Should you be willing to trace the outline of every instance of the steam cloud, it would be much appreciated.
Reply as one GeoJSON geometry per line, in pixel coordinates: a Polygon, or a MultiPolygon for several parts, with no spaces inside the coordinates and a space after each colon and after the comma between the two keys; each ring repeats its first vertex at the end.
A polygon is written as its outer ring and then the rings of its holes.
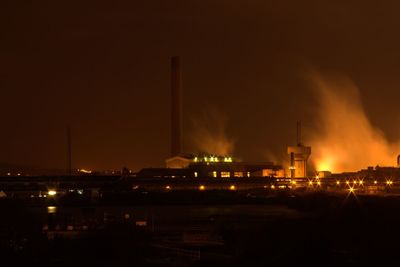
{"type": "Polygon", "coordinates": [[[227,137],[225,132],[227,119],[225,115],[215,110],[203,112],[203,116],[199,119],[192,119],[193,127],[193,131],[191,137],[193,143],[200,152],[209,154],[220,155],[231,155],[234,149],[234,140],[227,137]]]}
{"type": "Polygon", "coordinates": [[[396,158],[400,151],[400,143],[390,143],[381,131],[373,126],[366,115],[362,106],[358,89],[350,80],[342,76],[329,77],[323,76],[314,72],[311,76],[313,87],[318,98],[317,121],[318,125],[315,133],[308,142],[312,145],[313,153],[311,157],[316,169],[320,171],[327,170],[336,172],[353,171],[370,166],[395,166],[396,158]]]}

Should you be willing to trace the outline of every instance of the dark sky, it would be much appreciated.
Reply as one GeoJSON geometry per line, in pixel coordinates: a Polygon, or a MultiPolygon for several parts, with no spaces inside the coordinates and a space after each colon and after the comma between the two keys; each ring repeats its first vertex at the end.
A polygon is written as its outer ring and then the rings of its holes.
{"type": "MultiPolygon", "coordinates": [[[[148,166],[161,166],[169,154],[170,56],[180,54],[183,66],[185,112],[184,127],[186,132],[191,131],[191,120],[200,116],[204,110],[218,110],[228,117],[226,135],[236,141],[234,154],[245,160],[266,160],[268,155],[285,153],[286,145],[295,141],[295,124],[301,119],[307,131],[314,131],[312,106],[317,104],[304,78],[304,71],[309,65],[324,71],[339,72],[351,78],[360,88],[363,104],[373,124],[381,128],[390,139],[400,135],[400,34],[399,1],[332,1],[204,0],[198,1],[182,0],[108,1],[100,0],[60,1],[29,1],[7,0],[0,2],[0,27],[1,31],[0,54],[0,97],[1,101],[0,162],[59,168],[65,167],[66,125],[71,125],[73,136],[73,163],[75,167],[101,169],[129,167],[135,170],[148,166]]],[[[186,150],[192,150],[189,138],[186,142],[186,150]]]]}

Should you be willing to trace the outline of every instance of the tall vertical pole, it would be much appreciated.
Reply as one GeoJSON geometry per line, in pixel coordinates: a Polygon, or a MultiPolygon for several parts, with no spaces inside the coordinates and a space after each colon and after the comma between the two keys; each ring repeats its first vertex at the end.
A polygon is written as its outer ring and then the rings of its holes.
{"type": "Polygon", "coordinates": [[[182,143],[181,139],[182,135],[182,85],[181,68],[180,59],[177,55],[171,58],[171,157],[177,156],[181,153],[182,143]]]}
{"type": "Polygon", "coordinates": [[[71,139],[71,131],[69,126],[67,126],[67,167],[67,172],[68,176],[71,176],[72,174],[72,156],[71,139]]]}

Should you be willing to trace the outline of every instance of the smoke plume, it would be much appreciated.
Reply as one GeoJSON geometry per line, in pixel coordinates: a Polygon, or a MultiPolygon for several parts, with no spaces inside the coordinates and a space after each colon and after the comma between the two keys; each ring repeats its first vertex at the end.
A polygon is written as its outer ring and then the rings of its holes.
{"type": "Polygon", "coordinates": [[[350,80],[342,76],[322,76],[317,73],[312,73],[311,78],[312,84],[318,100],[316,112],[317,118],[317,129],[308,142],[312,147],[313,150],[311,158],[317,171],[329,170],[336,172],[353,171],[370,166],[394,166],[396,161],[397,154],[400,154],[400,147],[399,143],[390,143],[385,137],[383,132],[373,126],[369,120],[363,108],[358,89],[350,80]]]}
{"type": "Polygon", "coordinates": [[[201,117],[196,119],[192,119],[193,130],[191,136],[192,141],[195,146],[199,152],[216,155],[231,155],[234,149],[234,140],[226,136],[226,127],[227,117],[219,111],[213,110],[204,111],[201,117]]]}

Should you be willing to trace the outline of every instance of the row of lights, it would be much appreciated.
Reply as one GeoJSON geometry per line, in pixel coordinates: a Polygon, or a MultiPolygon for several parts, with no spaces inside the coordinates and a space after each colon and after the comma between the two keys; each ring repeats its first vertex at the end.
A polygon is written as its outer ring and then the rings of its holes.
{"type": "MultiPolygon", "coordinates": [[[[286,186],[284,185],[277,186],[273,185],[272,184],[269,188],[274,189],[279,188],[286,188],[286,186]]],[[[201,191],[203,191],[207,188],[203,185],[201,185],[197,188],[201,191]]],[[[229,190],[236,190],[236,186],[234,185],[230,185],[229,188],[229,190]]],[[[166,190],[170,190],[173,188],[169,185],[168,185],[164,187],[166,190]]],[[[393,183],[393,181],[389,180],[385,182],[388,185],[392,185],[393,183]]],[[[316,185],[321,186],[321,181],[319,180],[318,179],[315,183],[316,185]]],[[[314,184],[314,182],[313,181],[309,181],[308,184],[309,186],[313,186],[314,184]]],[[[358,183],[359,185],[363,185],[364,183],[361,179],[358,183]]],[[[350,187],[349,191],[350,190],[352,192],[354,191],[354,187],[350,187]]],[[[297,183],[296,181],[292,181],[291,184],[296,185],[297,183]]],[[[353,181],[353,186],[357,184],[357,182],[358,181],[353,181]]],[[[340,181],[336,181],[336,185],[340,185],[340,181]]],[[[346,184],[349,185],[351,184],[350,181],[346,181],[346,184]]],[[[374,180],[374,184],[376,184],[379,182],[375,181],[374,180]]],[[[265,184],[264,188],[268,188],[265,184]]]]}
{"type": "MultiPolygon", "coordinates": [[[[288,188],[284,185],[274,186],[276,185],[272,185],[271,184],[270,189],[276,189],[277,188],[281,189],[285,189],[288,188]]],[[[264,186],[264,188],[268,189],[268,186],[264,186]]]]}
{"type": "MultiPolygon", "coordinates": [[[[211,156],[209,157],[204,157],[203,160],[205,162],[219,162],[220,160],[220,158],[219,158],[215,156],[211,156]]],[[[222,161],[225,162],[233,162],[233,161],[232,157],[224,157],[223,159],[221,158],[222,161]]],[[[197,162],[201,160],[197,157],[194,157],[194,162],[197,162]]]]}
{"type": "MultiPolygon", "coordinates": [[[[204,191],[206,188],[204,185],[200,185],[198,188],[200,191],[204,191]]],[[[234,185],[230,185],[229,188],[229,190],[233,190],[232,191],[236,190],[236,186],[234,185]]],[[[173,188],[169,185],[168,185],[166,186],[165,187],[166,190],[170,190],[173,188]]]]}
{"type": "MultiPolygon", "coordinates": [[[[363,185],[364,183],[364,181],[362,180],[358,180],[360,181],[353,180],[352,183],[354,185],[358,185],[356,184],[363,185]]],[[[387,180],[385,183],[388,185],[392,185],[393,183],[393,181],[391,180],[387,180]]],[[[347,180],[345,183],[347,184],[345,185],[350,185],[351,183],[352,182],[347,180]]],[[[374,180],[373,184],[376,185],[378,184],[378,181],[376,180],[374,180]]],[[[340,185],[340,181],[336,181],[336,184],[339,185],[340,185]]]]}
{"type": "MultiPolygon", "coordinates": [[[[358,181],[354,180],[352,182],[348,180],[346,180],[345,184],[348,185],[352,184],[355,185],[360,184],[358,185],[363,185],[364,183],[363,179],[358,181]]],[[[393,181],[391,180],[387,180],[385,183],[388,185],[393,185],[393,181]]],[[[321,185],[321,183],[319,179],[315,182],[317,185],[321,185]]],[[[313,185],[314,183],[314,182],[310,180],[308,183],[309,185],[313,185]]],[[[340,185],[341,183],[338,179],[336,182],[336,185],[340,185]]],[[[378,181],[376,180],[372,183],[376,185],[378,184],[378,181]]],[[[293,181],[290,183],[295,184],[296,184],[296,181],[293,181]]]]}
{"type": "MultiPolygon", "coordinates": [[[[8,171],[7,176],[11,176],[13,174],[9,172],[8,171]]],[[[21,173],[18,173],[15,175],[20,176],[21,176],[21,173]]]]}
{"type": "MultiPolygon", "coordinates": [[[[47,194],[42,194],[41,190],[38,196],[39,198],[43,198],[41,197],[46,198],[47,196],[51,197],[54,197],[57,193],[57,191],[53,190],[48,190],[47,194]]],[[[34,195],[30,195],[31,199],[32,198],[36,197],[34,195]]]]}
{"type": "MultiPolygon", "coordinates": [[[[277,186],[273,185],[269,186],[265,185],[264,188],[266,189],[271,188],[269,189],[273,189],[280,188],[278,189],[287,188],[285,185],[281,185],[277,186]]],[[[228,189],[233,191],[237,189],[238,188],[234,185],[230,185],[228,189]]],[[[198,190],[203,191],[207,188],[203,185],[200,185],[198,188],[198,190]]],[[[164,189],[168,190],[171,190],[172,188],[172,187],[168,185],[164,187],[166,188],[164,189]]]]}

